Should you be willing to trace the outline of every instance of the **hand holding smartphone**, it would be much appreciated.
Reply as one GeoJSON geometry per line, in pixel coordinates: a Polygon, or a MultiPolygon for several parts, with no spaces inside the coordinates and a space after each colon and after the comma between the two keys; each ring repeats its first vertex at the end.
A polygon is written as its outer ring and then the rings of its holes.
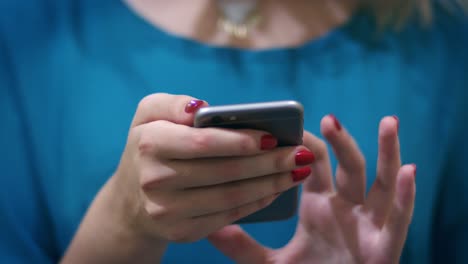
{"type": "MultiPolygon", "coordinates": [[[[279,147],[284,146],[293,146],[302,144],[303,126],[303,107],[298,101],[277,101],[270,102],[216,106],[202,108],[195,114],[194,126],[199,128],[208,127],[215,127],[235,129],[253,129],[265,131],[270,133],[277,138],[279,147]]],[[[298,204],[298,188],[296,187],[283,193],[269,206],[238,221],[238,223],[261,222],[267,221],[284,220],[290,218],[296,213],[298,204]]]]}

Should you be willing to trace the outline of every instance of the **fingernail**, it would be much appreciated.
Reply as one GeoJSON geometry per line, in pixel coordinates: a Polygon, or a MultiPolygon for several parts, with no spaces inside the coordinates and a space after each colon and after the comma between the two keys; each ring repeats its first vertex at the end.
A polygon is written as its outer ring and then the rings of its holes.
{"type": "Polygon", "coordinates": [[[193,113],[199,108],[203,105],[204,101],[202,100],[194,100],[196,99],[192,100],[185,106],[185,112],[188,113],[193,113]]]}
{"type": "Polygon", "coordinates": [[[298,151],[295,156],[295,162],[297,166],[303,166],[308,165],[314,162],[315,160],[315,156],[312,152],[305,150],[300,150],[302,151],[298,151]]]}
{"type": "Polygon", "coordinates": [[[265,135],[261,137],[261,150],[267,150],[272,149],[277,146],[277,139],[271,135],[265,135]]]}
{"type": "Polygon", "coordinates": [[[335,127],[338,131],[341,131],[342,127],[340,123],[336,117],[335,115],[331,114],[328,116],[333,119],[335,127]]]}
{"type": "Polygon", "coordinates": [[[414,178],[416,178],[417,170],[417,165],[415,164],[411,164],[412,168],[413,166],[414,174],[414,178]]]}
{"type": "Polygon", "coordinates": [[[396,120],[397,124],[397,132],[399,132],[399,122],[400,124],[398,116],[394,115],[392,117],[396,120]]]}
{"type": "Polygon", "coordinates": [[[309,176],[311,172],[311,168],[309,167],[304,167],[296,169],[295,168],[292,172],[291,171],[292,175],[293,182],[298,182],[303,180],[309,176]]]}

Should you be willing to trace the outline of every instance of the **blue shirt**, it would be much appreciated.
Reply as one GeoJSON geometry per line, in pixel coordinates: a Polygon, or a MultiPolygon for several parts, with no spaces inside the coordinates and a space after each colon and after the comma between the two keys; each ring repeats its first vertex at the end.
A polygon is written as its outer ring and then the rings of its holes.
{"type": "MultiPolygon", "coordinates": [[[[212,105],[261,101],[293,99],[301,101],[305,107],[305,128],[319,135],[319,120],[325,114],[333,112],[355,137],[368,161],[368,187],[373,182],[376,170],[378,121],[382,116],[397,114],[400,118],[400,134],[403,162],[418,164],[417,192],[414,216],[402,259],[402,263],[468,262],[468,195],[464,194],[468,186],[468,146],[466,132],[468,128],[468,110],[463,106],[468,96],[468,24],[465,18],[456,18],[437,7],[433,27],[422,28],[412,21],[401,32],[387,31],[379,33],[370,16],[361,11],[344,25],[321,37],[296,48],[275,49],[258,51],[214,47],[171,35],[151,26],[134,14],[120,1],[65,0],[61,1],[35,0],[27,3],[10,0],[0,2],[0,263],[55,263],[64,252],[94,196],[115,170],[126,141],[128,127],[139,100],[148,94],[158,92],[191,95],[208,101],[212,105]]],[[[193,244],[171,245],[164,258],[164,263],[230,263],[205,240],[193,244]]],[[[280,247],[286,244],[293,234],[297,218],[287,221],[244,226],[256,239],[268,246],[280,247]]]]}

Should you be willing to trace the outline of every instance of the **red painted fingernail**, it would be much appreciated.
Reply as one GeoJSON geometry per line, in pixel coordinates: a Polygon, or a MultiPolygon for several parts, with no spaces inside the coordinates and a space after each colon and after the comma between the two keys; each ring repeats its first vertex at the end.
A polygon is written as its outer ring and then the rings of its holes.
{"type": "Polygon", "coordinates": [[[261,137],[261,150],[267,150],[275,148],[277,145],[277,139],[271,135],[265,135],[261,137]]]}
{"type": "Polygon", "coordinates": [[[302,181],[303,180],[309,176],[311,172],[311,168],[309,167],[303,167],[301,168],[295,169],[291,172],[293,181],[296,182],[302,181]]]}
{"type": "Polygon", "coordinates": [[[394,115],[392,117],[396,120],[397,124],[397,132],[399,132],[399,124],[400,122],[398,116],[394,115]]]}
{"type": "Polygon", "coordinates": [[[300,150],[302,151],[298,151],[295,156],[295,162],[297,166],[303,166],[308,165],[314,162],[315,160],[315,156],[312,152],[305,150],[300,150]]]}
{"type": "Polygon", "coordinates": [[[185,106],[185,112],[188,113],[193,113],[199,108],[203,105],[204,101],[202,100],[194,100],[196,99],[192,100],[185,106]]]}
{"type": "Polygon", "coordinates": [[[328,116],[333,119],[334,123],[335,126],[338,131],[341,131],[342,127],[340,123],[336,117],[335,115],[331,114],[328,116]]]}
{"type": "Polygon", "coordinates": [[[412,168],[413,166],[414,172],[414,178],[416,178],[417,170],[417,165],[415,164],[411,164],[412,168]]]}

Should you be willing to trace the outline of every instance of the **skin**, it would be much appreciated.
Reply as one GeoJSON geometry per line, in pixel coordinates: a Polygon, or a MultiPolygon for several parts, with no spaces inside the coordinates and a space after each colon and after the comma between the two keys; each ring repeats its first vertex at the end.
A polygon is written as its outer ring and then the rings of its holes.
{"type": "MultiPolygon", "coordinates": [[[[63,258],[61,263],[134,263],[159,263],[169,242],[191,242],[207,237],[214,246],[238,263],[395,263],[399,260],[412,214],[415,194],[415,166],[401,164],[398,137],[398,121],[392,117],[382,118],[379,131],[379,153],[376,180],[367,196],[365,194],[365,160],[356,143],[343,125],[340,130],[333,116],[325,116],[321,122],[321,131],[327,142],[331,145],[339,163],[336,173],[336,185],[332,179],[332,170],[326,143],[310,133],[305,132],[303,146],[276,148],[261,150],[261,139],[267,132],[250,130],[206,129],[192,128],[193,114],[183,111],[193,97],[164,94],[153,94],[141,100],[129,130],[127,143],[117,170],[96,196],[63,258]],[[237,226],[229,224],[270,204],[280,193],[303,182],[299,222],[294,237],[284,248],[274,250],[262,247],[237,226]],[[297,182],[292,181],[292,171],[302,167],[295,164],[295,154],[302,150],[312,151],[316,158],[310,165],[312,173],[305,181],[297,182]]],[[[353,8],[337,5],[333,8],[314,4],[314,12],[327,14],[329,19],[319,27],[307,28],[306,18],[298,13],[302,4],[321,1],[298,1],[291,1],[288,16],[284,15],[284,24],[292,23],[303,29],[308,28],[308,33],[292,39],[295,44],[301,43],[304,37],[317,36],[343,22],[353,8]],[[333,10],[341,10],[337,16],[333,10]]],[[[157,22],[153,20],[162,1],[129,1],[129,6],[144,18],[158,26],[170,24],[170,17],[157,22]],[[147,12],[138,12],[143,6],[147,12]]],[[[226,39],[220,44],[256,48],[290,45],[294,43],[277,42],[272,30],[264,34],[272,38],[254,38],[244,44],[231,39],[226,39]]],[[[266,1],[275,12],[282,12],[278,1],[266,1]]],[[[192,16],[186,13],[187,21],[197,18],[201,9],[194,9],[192,16]]],[[[217,43],[218,33],[212,35],[206,34],[206,41],[217,43]]],[[[198,38],[199,31],[186,31],[188,37],[198,38]]],[[[185,27],[174,22],[174,27],[166,27],[170,30],[185,27]]],[[[273,20],[265,18],[268,25],[273,20]]],[[[210,16],[203,23],[209,23],[210,16]]]]}
{"type": "Polygon", "coordinates": [[[254,28],[248,39],[237,39],[230,36],[218,28],[217,21],[220,15],[213,0],[193,0],[189,1],[181,0],[166,1],[162,0],[124,0],[132,10],[149,23],[173,34],[211,44],[221,46],[227,46],[254,49],[261,49],[298,46],[327,34],[330,30],[347,22],[358,5],[359,0],[335,0],[319,1],[297,0],[280,1],[276,0],[259,0],[259,12],[262,18],[260,23],[254,28]]]}

